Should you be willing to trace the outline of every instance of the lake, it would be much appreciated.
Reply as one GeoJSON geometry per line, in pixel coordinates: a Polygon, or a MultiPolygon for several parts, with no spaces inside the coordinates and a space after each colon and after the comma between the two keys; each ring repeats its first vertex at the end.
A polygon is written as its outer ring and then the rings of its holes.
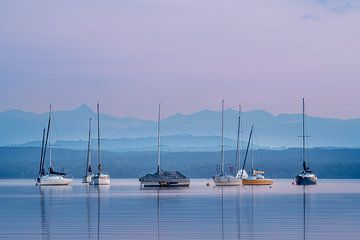
{"type": "Polygon", "coordinates": [[[37,187],[34,180],[0,180],[0,239],[7,239],[288,239],[360,239],[360,180],[319,180],[318,185],[305,187],[292,185],[292,180],[287,179],[275,180],[272,187],[262,186],[214,187],[212,180],[202,179],[191,180],[191,186],[187,188],[167,189],[141,189],[137,179],[113,179],[111,186],[90,186],[82,184],[80,180],[75,180],[71,186],[37,187]],[[205,186],[208,181],[211,186],[205,186]]]}

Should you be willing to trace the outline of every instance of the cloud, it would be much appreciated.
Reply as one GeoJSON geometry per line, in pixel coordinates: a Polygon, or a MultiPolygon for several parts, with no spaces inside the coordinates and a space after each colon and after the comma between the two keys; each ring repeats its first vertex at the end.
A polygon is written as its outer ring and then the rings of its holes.
{"type": "Polygon", "coordinates": [[[314,15],[310,14],[307,14],[303,16],[302,19],[308,21],[319,21],[320,19],[320,18],[314,15]]]}
{"type": "Polygon", "coordinates": [[[360,1],[356,0],[315,0],[319,3],[332,11],[339,12],[345,12],[353,10],[360,10],[360,1]]]}

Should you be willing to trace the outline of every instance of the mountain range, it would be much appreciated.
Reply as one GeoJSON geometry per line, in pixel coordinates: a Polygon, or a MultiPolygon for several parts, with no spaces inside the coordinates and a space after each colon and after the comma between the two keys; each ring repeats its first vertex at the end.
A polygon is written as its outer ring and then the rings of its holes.
{"type": "MultiPolygon", "coordinates": [[[[260,110],[242,112],[242,142],[247,141],[251,125],[255,126],[254,144],[259,146],[276,148],[300,146],[301,141],[298,137],[301,133],[301,114],[280,114],[276,115],[260,110]]],[[[177,113],[161,120],[161,136],[166,136],[169,141],[180,136],[189,141],[185,146],[192,146],[196,141],[205,142],[212,137],[212,145],[220,145],[219,136],[221,132],[221,111],[204,110],[186,115],[177,113]]],[[[310,147],[358,147],[360,143],[360,119],[352,119],[344,120],[340,119],[306,116],[306,127],[308,135],[307,142],[310,147]]],[[[40,141],[42,136],[42,130],[47,124],[48,113],[39,114],[18,110],[0,111],[0,145],[17,145],[35,141],[40,141]]],[[[119,118],[108,114],[101,114],[101,127],[102,139],[127,139],[135,144],[141,138],[156,137],[156,121],[138,119],[130,117],[119,118]]],[[[52,137],[53,141],[72,141],[87,140],[88,118],[96,119],[96,113],[85,104],[78,108],[67,111],[54,111],[53,116],[53,126],[52,137]]],[[[238,112],[232,109],[226,109],[224,113],[225,137],[229,139],[229,144],[234,145],[237,133],[238,112]]],[[[141,148],[141,144],[137,146],[141,148]]]]}

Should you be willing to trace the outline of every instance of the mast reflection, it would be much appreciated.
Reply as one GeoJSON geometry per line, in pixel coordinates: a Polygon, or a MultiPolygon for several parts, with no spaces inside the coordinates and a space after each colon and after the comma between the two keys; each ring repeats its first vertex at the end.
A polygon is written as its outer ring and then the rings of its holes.
{"type": "Polygon", "coordinates": [[[221,217],[222,221],[221,224],[222,232],[221,230],[222,234],[222,238],[220,239],[224,240],[224,198],[223,191],[223,187],[221,187],[221,217]]]}
{"type": "Polygon", "coordinates": [[[86,192],[87,200],[86,198],[87,214],[87,223],[88,239],[91,239],[91,202],[90,204],[91,198],[91,192],[90,188],[91,186],[87,184],[86,187],[86,192]]]}
{"type": "Polygon", "coordinates": [[[67,191],[71,190],[71,186],[41,186],[39,187],[40,199],[40,203],[41,221],[42,239],[51,239],[51,211],[53,207],[53,201],[55,198],[53,200],[53,195],[62,194],[63,194],[67,191]]]}
{"type": "Polygon", "coordinates": [[[42,239],[50,239],[50,220],[48,210],[49,212],[50,208],[46,209],[47,206],[46,201],[46,195],[47,195],[42,187],[39,188],[40,195],[40,199],[41,215],[41,225],[42,235],[42,239]]]}
{"type": "Polygon", "coordinates": [[[160,189],[157,189],[157,239],[160,240],[160,191],[159,193],[160,189]]]}
{"type": "Polygon", "coordinates": [[[100,220],[101,208],[101,202],[100,191],[101,187],[100,186],[96,186],[97,192],[97,201],[98,199],[97,204],[97,239],[99,240],[100,238],[100,222],[101,218],[100,220]]]}
{"type": "Polygon", "coordinates": [[[235,202],[236,200],[236,211],[237,227],[237,234],[238,234],[237,238],[240,240],[241,238],[241,210],[240,208],[241,204],[240,187],[241,186],[237,187],[236,197],[235,202]]]}
{"type": "Polygon", "coordinates": [[[306,187],[307,186],[303,185],[303,239],[305,240],[306,238],[306,187]]]}
{"type": "Polygon", "coordinates": [[[95,185],[90,187],[93,187],[97,194],[97,239],[100,239],[101,237],[101,225],[102,227],[101,218],[101,209],[102,195],[110,190],[110,186],[108,185],[95,185]]]}
{"type": "Polygon", "coordinates": [[[251,239],[254,239],[254,186],[251,186],[251,239]]]}

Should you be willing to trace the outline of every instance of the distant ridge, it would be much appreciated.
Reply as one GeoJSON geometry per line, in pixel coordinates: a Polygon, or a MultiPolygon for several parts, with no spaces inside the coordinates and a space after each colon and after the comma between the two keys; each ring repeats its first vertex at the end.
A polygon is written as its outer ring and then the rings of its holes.
{"type": "MultiPolygon", "coordinates": [[[[217,136],[202,136],[180,135],[173,135],[171,136],[166,136],[162,137],[162,148],[164,152],[169,151],[173,152],[190,151],[196,152],[201,151],[206,151],[215,152],[220,150],[221,138],[217,136]]],[[[139,151],[156,151],[157,147],[157,137],[142,137],[138,138],[130,138],[108,139],[102,139],[103,150],[108,151],[124,152],[139,151]]],[[[52,143],[53,148],[57,148],[77,150],[83,150],[87,149],[87,141],[81,140],[61,140],[56,142],[52,143]]],[[[224,138],[225,150],[236,150],[236,142],[234,139],[224,138]]],[[[12,145],[18,147],[37,147],[41,146],[41,141],[33,141],[22,144],[12,145]]],[[[92,139],[92,146],[96,146],[96,139],[92,139]]],[[[242,142],[243,149],[245,146],[245,142],[242,142]]],[[[261,147],[255,146],[256,150],[261,147]]]]}
{"type": "MultiPolygon", "coordinates": [[[[312,169],[316,169],[318,176],[322,179],[329,178],[336,179],[340,178],[353,179],[360,179],[360,149],[327,149],[315,148],[309,149],[310,163],[312,169]]],[[[190,178],[208,178],[217,172],[220,158],[220,152],[209,152],[205,151],[195,152],[174,152],[162,151],[162,163],[165,169],[176,169],[187,174],[190,178]]],[[[23,178],[34,179],[38,170],[40,147],[0,147],[0,179],[17,178],[23,178]]],[[[112,152],[104,151],[104,164],[110,171],[112,178],[137,178],[153,170],[156,163],[156,151],[132,152],[112,152]]],[[[283,150],[259,150],[254,152],[254,159],[259,169],[264,169],[268,177],[273,178],[285,178],[292,179],[297,169],[300,169],[301,148],[292,148],[283,150]]],[[[86,162],[86,150],[53,149],[53,164],[55,168],[60,167],[66,169],[69,175],[75,178],[82,178],[86,162]]],[[[230,174],[235,164],[235,151],[225,151],[225,166],[226,172],[230,174]]],[[[246,167],[249,171],[250,163],[249,162],[246,167]]],[[[94,161],[96,161],[96,154],[94,154],[94,161]]]]}
{"type": "MultiPolygon", "coordinates": [[[[260,110],[243,112],[243,141],[247,136],[251,124],[255,124],[255,144],[266,147],[295,147],[300,146],[300,140],[301,114],[282,114],[276,115],[260,110]]],[[[310,147],[360,147],[360,119],[343,120],[339,119],[307,116],[308,133],[312,136],[309,140],[310,147]]],[[[16,110],[0,112],[0,145],[12,145],[23,144],[32,141],[40,141],[42,132],[42,128],[46,126],[48,113],[38,114],[16,110]]],[[[162,120],[162,136],[188,135],[199,137],[220,135],[220,111],[204,110],[187,115],[181,114],[174,114],[162,120]]],[[[86,139],[88,119],[91,118],[95,119],[96,113],[88,106],[84,104],[77,108],[67,111],[54,111],[54,141],[67,140],[75,141],[86,139]]],[[[102,137],[108,139],[137,138],[152,137],[156,135],[156,122],[129,117],[118,118],[108,114],[101,114],[102,137]]],[[[225,109],[225,137],[236,139],[237,111],[230,109],[225,109]]]]}

